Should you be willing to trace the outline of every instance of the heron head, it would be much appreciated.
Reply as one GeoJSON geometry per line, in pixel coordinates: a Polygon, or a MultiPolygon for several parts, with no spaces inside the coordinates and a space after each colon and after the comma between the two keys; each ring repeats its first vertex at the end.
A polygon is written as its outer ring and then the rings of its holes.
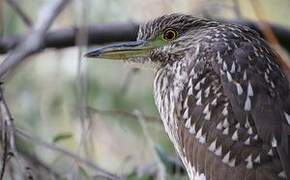
{"type": "Polygon", "coordinates": [[[159,17],[140,26],[138,36],[136,41],[114,44],[102,47],[91,51],[86,54],[86,58],[87,57],[97,58],[96,57],[108,59],[119,60],[121,59],[139,63],[150,62],[154,64],[163,65],[173,61],[179,60],[186,55],[186,52],[197,42],[194,40],[198,40],[197,34],[200,32],[202,27],[207,24],[207,20],[193,17],[194,16],[179,14],[173,14],[169,15],[166,15],[159,17]]]}

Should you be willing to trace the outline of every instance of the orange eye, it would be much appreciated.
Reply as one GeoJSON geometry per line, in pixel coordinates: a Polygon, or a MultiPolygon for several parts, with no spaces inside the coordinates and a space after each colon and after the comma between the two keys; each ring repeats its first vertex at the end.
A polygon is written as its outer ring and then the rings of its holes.
{"type": "Polygon", "coordinates": [[[164,31],[163,35],[163,39],[169,41],[175,39],[177,35],[177,32],[175,30],[171,29],[168,29],[164,31]]]}

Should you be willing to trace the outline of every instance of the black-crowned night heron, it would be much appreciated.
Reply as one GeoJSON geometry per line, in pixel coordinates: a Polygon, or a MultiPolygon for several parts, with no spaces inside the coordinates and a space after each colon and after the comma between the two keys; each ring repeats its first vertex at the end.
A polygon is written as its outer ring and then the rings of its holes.
{"type": "Polygon", "coordinates": [[[155,101],[165,128],[191,179],[200,178],[210,180],[265,180],[290,179],[290,108],[289,83],[279,57],[256,32],[247,27],[193,17],[188,15],[172,14],[163,16],[140,26],[137,41],[106,46],[102,48],[87,53],[87,57],[98,57],[110,59],[125,59],[136,62],[148,62],[154,65],[156,72],[154,84],[155,101]]]}

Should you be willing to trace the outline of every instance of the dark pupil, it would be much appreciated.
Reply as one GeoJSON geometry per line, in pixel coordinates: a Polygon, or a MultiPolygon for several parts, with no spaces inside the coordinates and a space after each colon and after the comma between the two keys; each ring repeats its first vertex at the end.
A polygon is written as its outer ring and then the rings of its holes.
{"type": "Polygon", "coordinates": [[[175,33],[172,31],[167,31],[165,34],[166,39],[173,39],[175,37],[175,33]]]}

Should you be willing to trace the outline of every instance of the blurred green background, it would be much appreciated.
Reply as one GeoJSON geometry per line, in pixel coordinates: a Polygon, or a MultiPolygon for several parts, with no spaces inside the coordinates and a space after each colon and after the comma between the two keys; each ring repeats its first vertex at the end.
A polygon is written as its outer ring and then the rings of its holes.
{"type": "MultiPolygon", "coordinates": [[[[154,146],[158,145],[169,155],[175,156],[173,148],[164,131],[161,123],[157,120],[144,123],[147,127],[142,126],[137,118],[121,115],[117,112],[126,112],[134,114],[136,110],[148,116],[158,118],[152,93],[154,73],[150,68],[146,67],[139,70],[133,65],[121,62],[98,60],[88,60],[82,57],[86,49],[74,47],[60,50],[48,49],[30,58],[28,62],[20,66],[10,75],[5,83],[5,95],[15,120],[16,126],[47,142],[54,142],[66,149],[90,160],[107,170],[118,175],[128,175],[136,169],[160,161],[160,156],[156,154],[154,146]],[[111,111],[105,113],[95,112],[91,108],[103,111],[111,111]],[[91,107],[90,111],[84,107],[91,107]],[[149,136],[145,135],[144,130],[149,136]]],[[[241,19],[257,20],[255,8],[258,8],[264,12],[263,17],[270,22],[280,24],[290,28],[290,0],[260,0],[259,7],[253,7],[251,0],[146,0],[74,0],[57,19],[52,29],[85,24],[111,23],[118,22],[142,22],[164,14],[179,12],[201,16],[210,16],[214,18],[241,19]]],[[[73,169],[77,169],[82,165],[60,154],[30,143],[21,143],[20,146],[31,151],[55,170],[63,174],[70,174],[73,169]]],[[[27,28],[18,16],[4,1],[0,0],[1,28],[1,36],[19,34],[27,32],[27,28]]],[[[22,0],[18,0],[21,6],[34,21],[45,0],[22,0]]],[[[4,59],[6,55],[0,55],[0,61],[4,59]]],[[[176,179],[182,178],[177,175],[176,179]]]]}

